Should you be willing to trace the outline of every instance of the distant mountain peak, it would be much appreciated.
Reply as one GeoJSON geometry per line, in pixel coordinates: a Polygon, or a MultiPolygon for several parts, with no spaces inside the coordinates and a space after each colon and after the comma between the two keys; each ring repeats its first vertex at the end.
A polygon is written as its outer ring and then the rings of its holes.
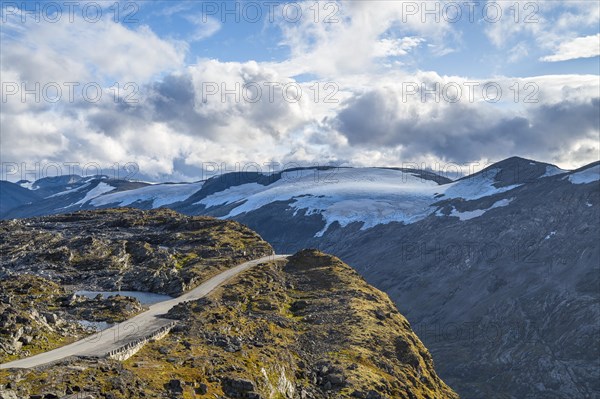
{"type": "Polygon", "coordinates": [[[532,182],[540,178],[568,172],[567,170],[563,170],[555,165],[528,159],[516,156],[514,156],[492,164],[479,172],[462,178],[463,179],[469,179],[475,176],[483,175],[494,180],[494,186],[498,188],[514,185],[518,185],[532,182]]]}

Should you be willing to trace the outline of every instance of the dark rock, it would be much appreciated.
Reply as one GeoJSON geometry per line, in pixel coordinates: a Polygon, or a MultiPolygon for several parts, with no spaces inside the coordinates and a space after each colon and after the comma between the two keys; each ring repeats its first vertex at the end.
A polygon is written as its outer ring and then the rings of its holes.
{"type": "Polygon", "coordinates": [[[177,394],[182,394],[184,389],[185,384],[183,381],[176,379],[171,379],[166,385],[165,383],[165,388],[172,393],[177,394]]]}
{"type": "Polygon", "coordinates": [[[29,335],[25,335],[21,337],[19,339],[23,344],[28,345],[32,343],[33,339],[33,337],[29,335]]]}
{"type": "Polygon", "coordinates": [[[291,303],[290,310],[295,313],[296,312],[305,309],[309,305],[307,301],[301,300],[291,303]]]}
{"type": "Polygon", "coordinates": [[[255,383],[249,380],[238,378],[225,377],[221,381],[223,392],[228,395],[235,397],[245,397],[246,393],[254,392],[256,388],[255,383]]]}
{"type": "Polygon", "coordinates": [[[375,315],[378,320],[385,320],[387,317],[385,313],[381,310],[379,309],[375,311],[375,315]]]}
{"type": "Polygon", "coordinates": [[[345,379],[343,375],[339,374],[330,374],[327,378],[330,383],[334,386],[339,386],[344,385],[345,381],[345,379]]]}
{"type": "Polygon", "coordinates": [[[45,313],[43,314],[47,322],[52,325],[57,323],[58,321],[58,316],[54,313],[45,313]]]}
{"type": "Polygon", "coordinates": [[[206,384],[202,383],[195,389],[196,394],[205,395],[208,391],[208,387],[206,384]]]}

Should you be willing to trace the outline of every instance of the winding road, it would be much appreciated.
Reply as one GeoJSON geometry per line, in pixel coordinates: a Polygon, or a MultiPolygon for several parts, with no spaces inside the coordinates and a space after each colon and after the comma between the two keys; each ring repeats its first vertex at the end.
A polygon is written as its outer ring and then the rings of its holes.
{"type": "Polygon", "coordinates": [[[265,262],[285,258],[290,255],[272,255],[243,263],[216,275],[192,290],[176,298],[151,305],[148,310],[112,327],[94,334],[78,341],[53,350],[22,359],[0,364],[0,369],[19,368],[31,368],[59,361],[69,357],[104,357],[113,351],[144,338],[159,330],[172,324],[173,320],[161,318],[160,315],[164,315],[173,307],[183,302],[195,300],[205,296],[240,273],[252,267],[265,262]]]}

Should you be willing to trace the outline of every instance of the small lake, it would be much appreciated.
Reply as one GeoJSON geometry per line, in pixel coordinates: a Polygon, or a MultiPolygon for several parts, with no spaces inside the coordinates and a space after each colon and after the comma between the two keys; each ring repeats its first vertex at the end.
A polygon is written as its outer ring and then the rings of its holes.
{"type": "Polygon", "coordinates": [[[102,294],[106,299],[110,296],[118,295],[132,297],[136,298],[141,304],[146,305],[150,305],[168,300],[173,299],[171,296],[152,293],[145,292],[131,291],[87,291],[75,291],[75,295],[83,296],[91,299],[95,298],[98,294],[102,294]]]}
{"type": "Polygon", "coordinates": [[[102,331],[107,329],[113,326],[115,324],[110,324],[106,322],[96,322],[84,320],[78,320],[77,323],[83,327],[89,330],[98,331],[102,331]]]}

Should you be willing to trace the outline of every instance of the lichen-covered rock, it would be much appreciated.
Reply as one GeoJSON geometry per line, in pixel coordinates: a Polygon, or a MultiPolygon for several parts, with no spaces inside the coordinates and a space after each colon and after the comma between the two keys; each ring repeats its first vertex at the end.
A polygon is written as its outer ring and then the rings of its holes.
{"type": "Polygon", "coordinates": [[[255,233],[239,223],[206,217],[190,217],[165,209],[145,211],[125,208],[119,208],[18,220],[0,221],[0,278],[7,278],[15,274],[29,273],[47,278],[56,283],[108,291],[128,290],[133,291],[143,291],[176,296],[198,285],[208,277],[244,261],[271,254],[273,249],[255,233]]]}
{"type": "Polygon", "coordinates": [[[118,296],[92,299],[81,297],[75,297],[64,288],[44,278],[27,274],[13,274],[10,279],[0,279],[0,292],[10,301],[0,301],[0,363],[53,349],[85,336],[91,332],[79,322],[86,321],[90,322],[103,321],[112,323],[126,320],[143,310],[141,304],[134,298],[118,296]]]}
{"type": "Polygon", "coordinates": [[[88,298],[72,295],[76,289],[113,291],[118,290],[143,291],[176,295],[199,284],[207,278],[243,261],[272,253],[272,248],[255,233],[240,224],[204,217],[188,217],[169,210],[144,211],[127,209],[97,211],[19,220],[0,221],[0,337],[0,363],[56,348],[82,337],[89,333],[79,322],[105,322],[110,324],[127,320],[144,309],[135,298],[120,296],[88,298]]]}

